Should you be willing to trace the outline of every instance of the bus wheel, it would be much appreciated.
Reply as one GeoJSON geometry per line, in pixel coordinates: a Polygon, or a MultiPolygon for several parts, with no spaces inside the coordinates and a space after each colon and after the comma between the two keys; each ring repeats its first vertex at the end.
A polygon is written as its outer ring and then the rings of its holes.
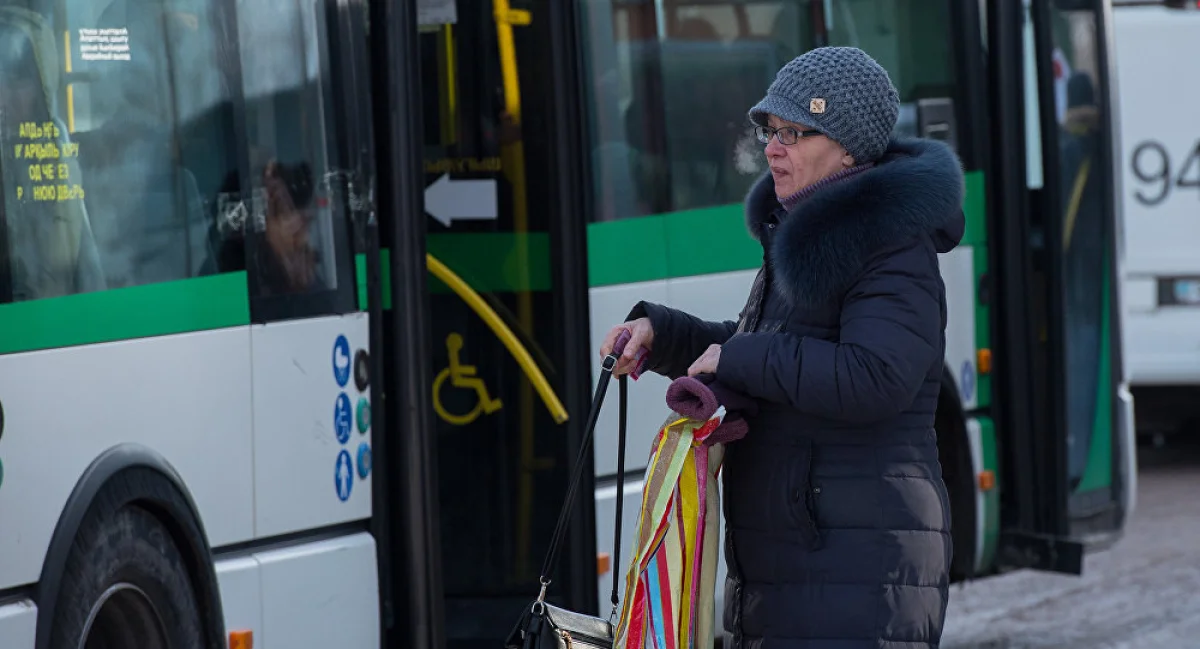
{"type": "MultiPolygon", "coordinates": [[[[113,494],[125,485],[109,485],[96,499],[81,526],[68,555],[52,628],[51,649],[202,649],[204,636],[200,610],[184,559],[163,522],[135,501],[114,506],[113,494]]],[[[154,493],[155,497],[175,497],[169,493],[154,493]]]]}

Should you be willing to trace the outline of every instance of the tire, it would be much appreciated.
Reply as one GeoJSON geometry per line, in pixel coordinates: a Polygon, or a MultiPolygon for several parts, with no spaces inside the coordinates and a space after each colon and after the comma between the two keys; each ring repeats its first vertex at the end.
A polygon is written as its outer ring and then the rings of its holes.
{"type": "Polygon", "coordinates": [[[49,649],[205,649],[205,636],[201,612],[187,565],[168,528],[150,509],[139,503],[179,499],[175,491],[163,487],[163,481],[146,468],[120,472],[99,492],[82,523],[67,557],[53,623],[49,649]]]}

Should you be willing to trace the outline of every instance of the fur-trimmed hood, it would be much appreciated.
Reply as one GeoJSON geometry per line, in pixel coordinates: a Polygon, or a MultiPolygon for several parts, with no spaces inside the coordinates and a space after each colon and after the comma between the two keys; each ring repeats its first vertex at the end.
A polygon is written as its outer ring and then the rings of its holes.
{"type": "MultiPolygon", "coordinates": [[[[781,291],[795,306],[814,307],[845,291],[870,256],[889,243],[929,235],[940,254],[955,248],[964,234],[965,219],[961,209],[966,187],[959,158],[946,144],[936,140],[893,140],[874,167],[821,189],[804,200],[783,218],[769,250],[774,280],[781,291]]],[[[745,201],[747,226],[756,241],[762,225],[783,209],[776,197],[773,179],[768,171],[751,189],[745,201]]]]}

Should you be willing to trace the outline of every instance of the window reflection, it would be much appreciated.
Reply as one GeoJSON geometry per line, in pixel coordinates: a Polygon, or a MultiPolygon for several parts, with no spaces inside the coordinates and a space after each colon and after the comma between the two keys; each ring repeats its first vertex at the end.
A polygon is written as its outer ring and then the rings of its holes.
{"type": "Polygon", "coordinates": [[[326,121],[318,45],[323,39],[315,3],[296,3],[285,12],[275,3],[237,2],[235,15],[213,0],[62,0],[41,12],[0,0],[0,180],[3,184],[2,299],[28,300],[186,279],[215,273],[248,270],[255,296],[328,291],[338,287],[339,271],[349,277],[348,258],[339,263],[333,249],[347,234],[335,231],[335,218],[347,218],[346,174],[327,158],[334,147],[326,121]],[[244,102],[244,123],[235,125],[235,105],[244,102]],[[240,44],[227,38],[239,32],[240,44]]]}
{"type": "Polygon", "coordinates": [[[608,220],[737,203],[766,168],[762,148],[751,131],[745,112],[762,97],[778,69],[789,60],[818,45],[852,45],[866,50],[888,70],[901,94],[900,134],[916,135],[916,100],[928,97],[953,97],[948,11],[942,2],[933,7],[921,0],[775,0],[756,2],[673,2],[665,5],[621,0],[584,0],[591,105],[592,159],[596,220],[608,220]]]}
{"type": "MultiPolygon", "coordinates": [[[[74,100],[84,169],[89,182],[88,203],[110,287],[130,286],[195,277],[208,253],[206,234],[208,219],[193,168],[208,161],[191,159],[191,150],[178,136],[194,113],[223,101],[219,92],[185,94],[182,87],[219,88],[219,71],[214,62],[213,27],[205,14],[185,13],[163,3],[119,0],[95,8],[82,0],[71,1],[80,6],[69,15],[80,59],[71,66],[87,73],[74,100]]],[[[230,134],[219,129],[207,129],[207,138],[225,145],[230,134]]]]}
{"type": "Polygon", "coordinates": [[[213,216],[210,206],[219,179],[233,166],[230,102],[222,58],[221,30],[207,2],[180,0],[117,0],[96,3],[83,0],[65,0],[40,12],[0,2],[0,71],[4,89],[0,119],[0,164],[3,168],[6,248],[11,300],[27,300],[183,279],[200,275],[212,254],[207,233],[213,216]]]}
{"type": "Polygon", "coordinates": [[[1091,11],[1051,11],[1051,29],[1054,46],[1053,61],[1059,166],[1058,170],[1064,265],[1064,310],[1067,377],[1068,471],[1073,488],[1083,477],[1096,423],[1108,420],[1098,413],[1098,390],[1108,378],[1100,375],[1104,344],[1104,330],[1108,269],[1109,220],[1105,218],[1104,178],[1102,174],[1101,105],[1099,101],[1098,46],[1095,14],[1091,11]]]}
{"type": "Polygon", "coordinates": [[[924,98],[955,98],[953,56],[951,44],[950,9],[947,2],[930,3],[926,0],[833,0],[823,22],[828,45],[845,45],[861,48],[878,61],[888,72],[900,96],[901,106],[896,131],[898,135],[914,137],[919,134],[917,119],[917,102],[924,98]]]}
{"type": "MultiPolygon", "coordinates": [[[[248,206],[227,199],[222,220],[235,245],[239,244],[237,226],[247,219],[249,262],[253,294],[260,297],[326,291],[338,288],[338,260],[336,254],[335,223],[348,219],[345,200],[330,200],[340,174],[327,154],[333,148],[325,118],[320,62],[316,3],[295,3],[285,12],[271,3],[241,0],[237,4],[243,86],[251,171],[248,206]]],[[[242,193],[234,178],[224,188],[226,195],[242,193]]]]}
{"type": "Polygon", "coordinates": [[[106,283],[84,198],[84,181],[79,165],[78,144],[72,140],[67,123],[62,119],[55,92],[61,72],[50,23],[43,17],[16,7],[1,6],[0,11],[0,121],[0,166],[3,172],[4,211],[9,299],[18,301],[104,289],[106,283]]]}
{"type": "Polygon", "coordinates": [[[326,285],[325,279],[319,272],[319,257],[312,235],[312,225],[315,219],[312,170],[305,162],[292,165],[271,161],[264,171],[263,182],[266,199],[264,234],[265,245],[260,251],[258,266],[262,294],[272,294],[311,290],[326,285]]]}

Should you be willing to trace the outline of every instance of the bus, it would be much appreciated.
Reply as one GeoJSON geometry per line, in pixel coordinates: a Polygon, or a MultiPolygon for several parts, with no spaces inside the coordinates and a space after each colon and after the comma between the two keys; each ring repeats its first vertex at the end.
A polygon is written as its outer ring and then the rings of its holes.
{"type": "Polygon", "coordinates": [[[1123,159],[1121,164],[1123,225],[1126,263],[1123,284],[1127,324],[1125,345],[1130,386],[1138,405],[1136,427],[1139,438],[1151,438],[1160,444],[1176,433],[1193,433],[1200,422],[1200,326],[1200,265],[1194,252],[1200,241],[1200,226],[1195,193],[1200,191],[1200,139],[1195,135],[1194,118],[1200,108],[1200,91],[1193,84],[1172,83],[1167,71],[1189,52],[1200,53],[1200,6],[1193,2],[1121,2],[1113,10],[1117,68],[1123,89],[1119,106],[1123,159]]]}
{"type": "Polygon", "coordinates": [[[957,150],[967,171],[966,238],[941,260],[950,302],[945,378],[936,424],[953,517],[955,581],[1023,567],[1080,574],[1085,553],[1118,540],[1135,503],[1132,407],[1122,364],[1115,112],[1111,6],[1099,0],[936,2],[909,0],[302,0],[266,3],[231,0],[0,0],[0,220],[0,641],[13,649],[120,648],[496,647],[539,593],[541,566],[577,456],[590,464],[546,597],[560,606],[605,616],[611,579],[625,571],[611,551],[614,504],[623,497],[627,549],[651,437],[665,415],[664,380],[649,374],[631,387],[627,488],[616,494],[615,404],[605,406],[593,447],[582,445],[600,338],[639,299],[659,300],[709,318],[730,318],[761,258],[742,226],[741,197],[765,167],[745,115],[782,63],[814,45],[857,44],[888,68],[905,104],[898,134],[943,138],[957,150]]]}

